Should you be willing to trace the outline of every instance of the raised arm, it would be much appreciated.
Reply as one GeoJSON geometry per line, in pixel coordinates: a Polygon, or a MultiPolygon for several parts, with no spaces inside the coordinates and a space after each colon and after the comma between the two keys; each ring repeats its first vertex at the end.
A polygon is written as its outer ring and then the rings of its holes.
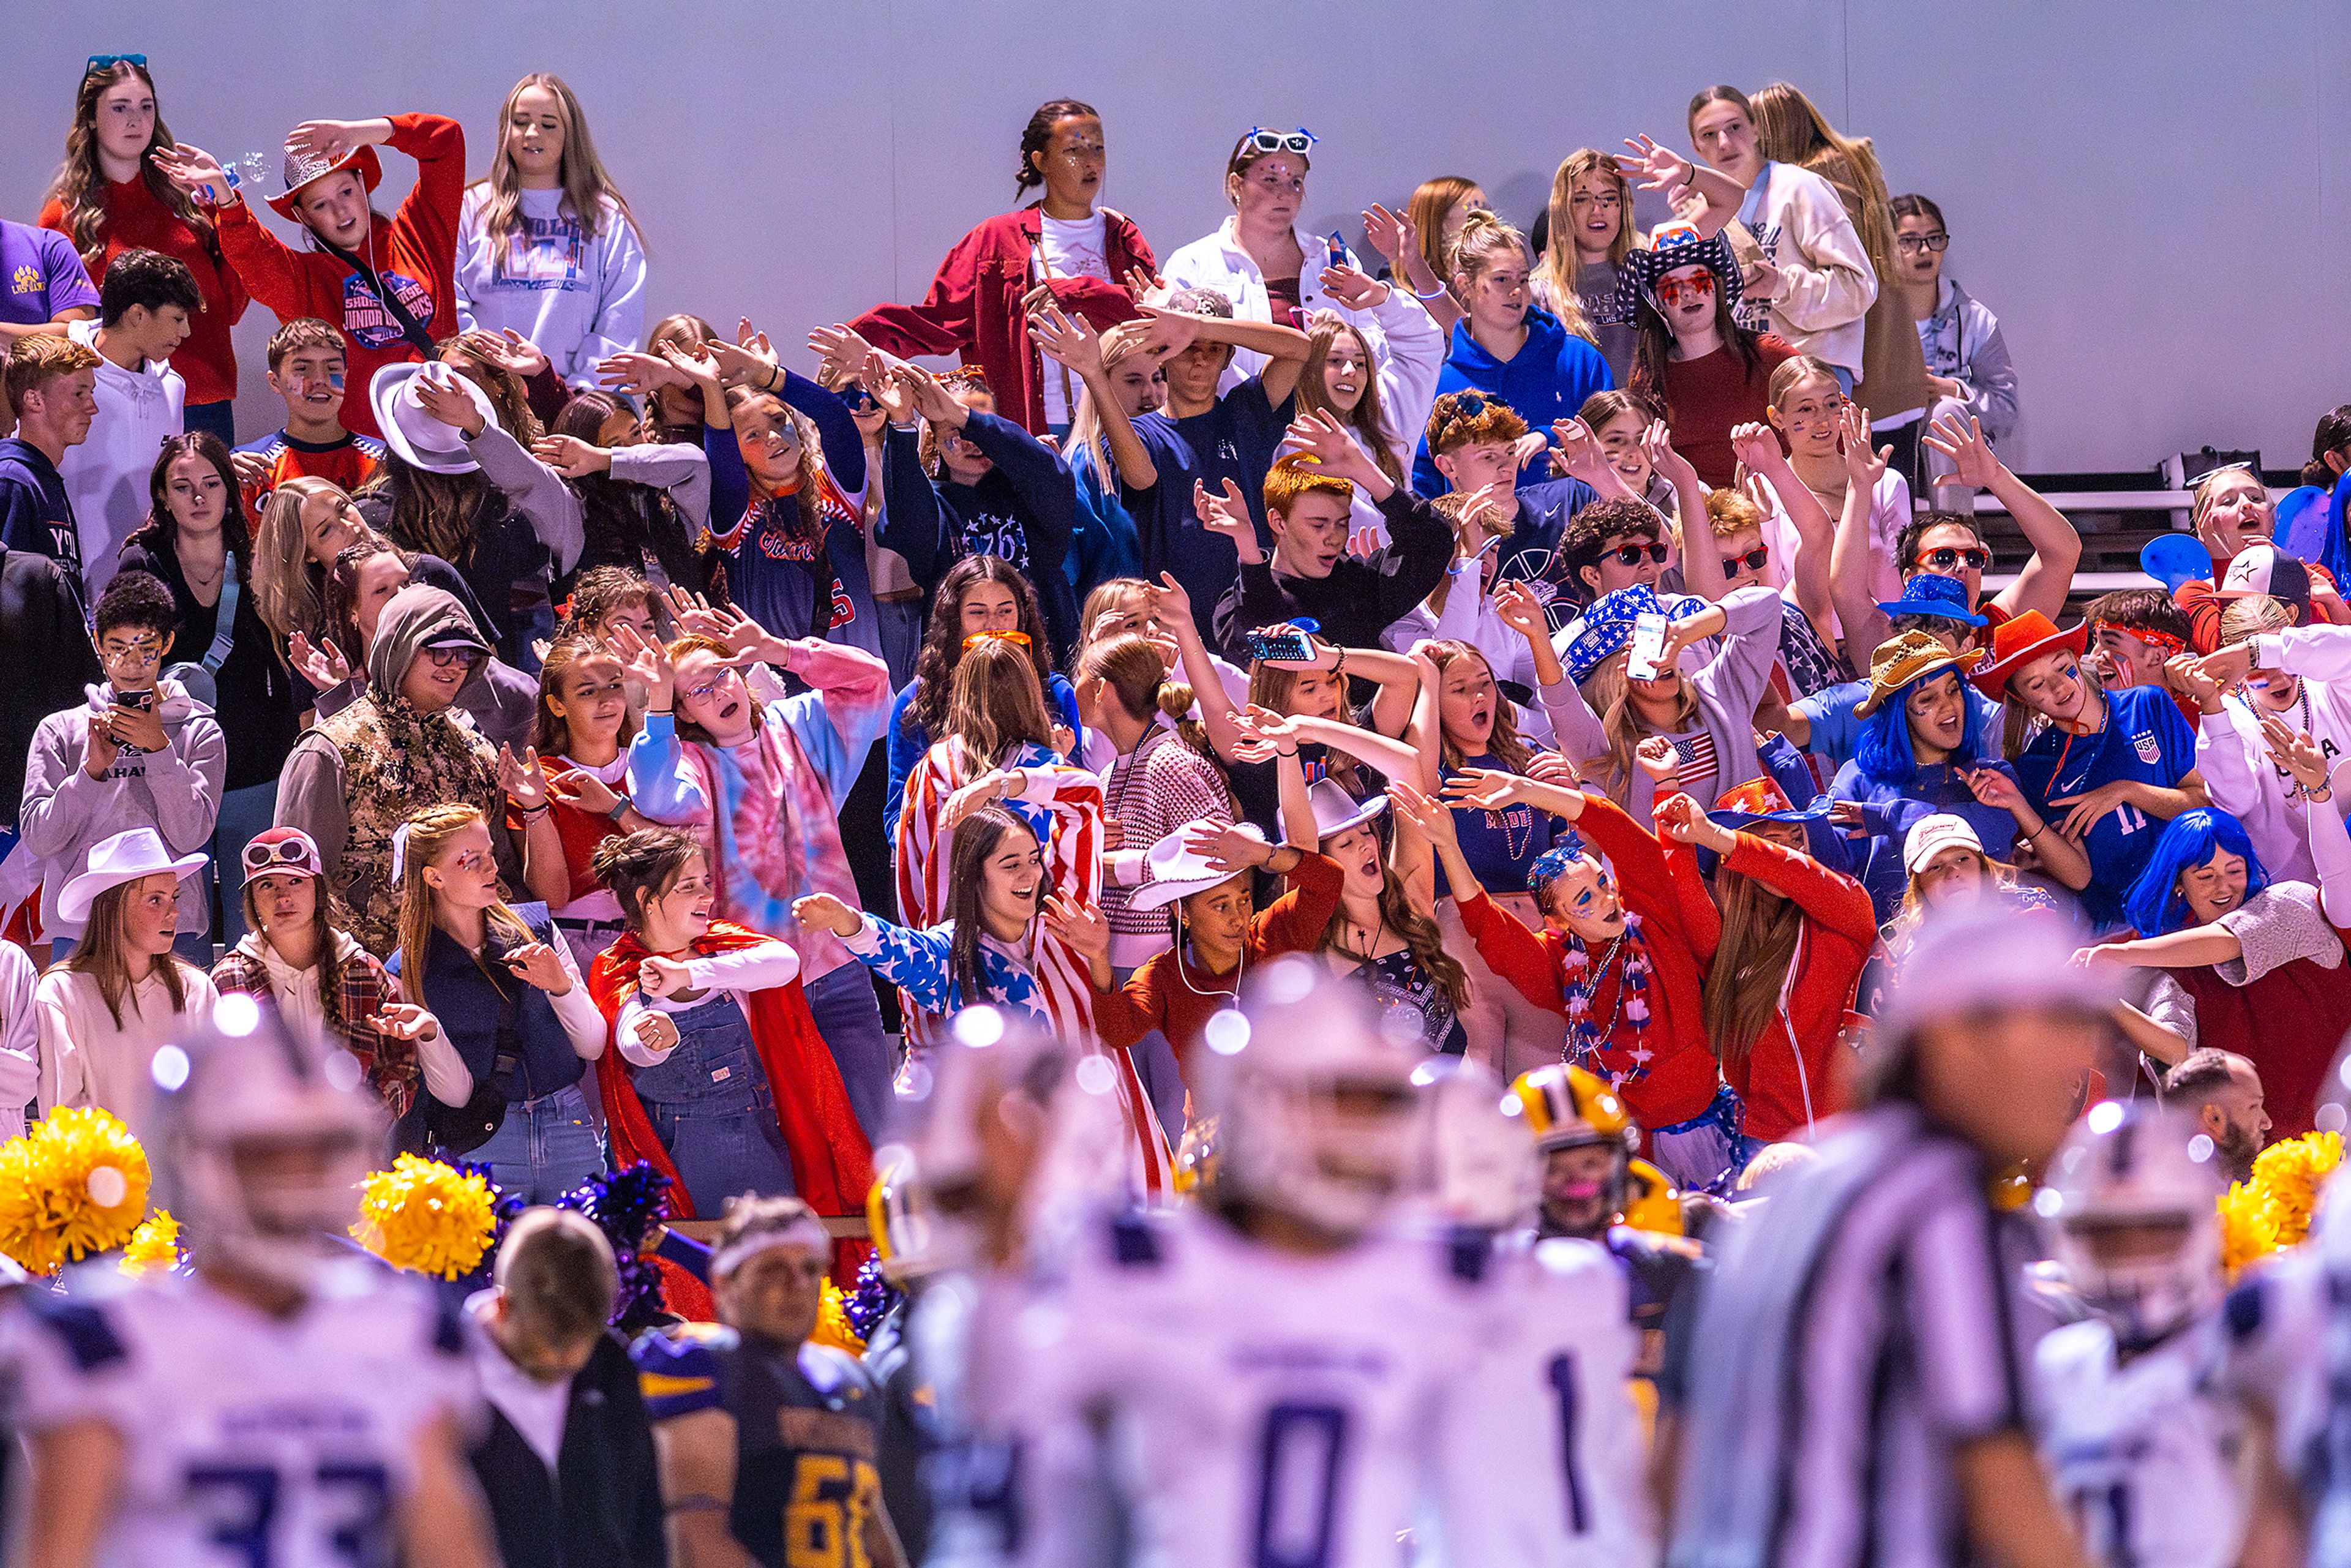
{"type": "Polygon", "coordinates": [[[1238,709],[1226,689],[1210,653],[1200,635],[1187,593],[1171,574],[1163,572],[1158,585],[1146,586],[1145,593],[1152,615],[1176,643],[1186,679],[1192,686],[1212,748],[1226,761],[1235,760],[1237,745],[1245,737],[1238,709]]]}
{"type": "MultiPolygon", "coordinates": [[[[1796,604],[1819,631],[1833,625],[1832,561],[1834,527],[1815,494],[1792,472],[1775,432],[1766,425],[1739,425],[1732,434],[1737,458],[1770,485],[1798,538],[1798,546],[1786,567],[1796,604]]],[[[1861,487],[1865,496],[1874,495],[1874,481],[1865,487],[1858,474],[1851,476],[1850,486],[1861,487]]],[[[1865,425],[1859,451],[1868,455],[1867,432],[1865,425]]]]}
{"type": "Polygon", "coordinates": [[[1876,480],[1885,469],[1886,455],[1871,447],[1863,417],[1848,404],[1846,421],[1848,431],[1857,425],[1862,433],[1857,441],[1849,437],[1844,449],[1849,485],[1834,532],[1831,556],[1831,599],[1843,635],[1843,650],[1850,666],[1865,670],[1875,649],[1892,635],[1891,622],[1874,597],[1869,583],[1875,549],[1870,524],[1876,480]]]}
{"type": "Polygon", "coordinates": [[[1147,447],[1138,436],[1105,371],[1099,334],[1082,316],[1065,315],[1040,288],[1029,296],[1029,330],[1040,351],[1079,376],[1091,399],[1122,483],[1136,490],[1149,489],[1158,482],[1157,467],[1147,447]]]}
{"type": "Polygon", "coordinates": [[[2005,507],[2033,549],[2016,581],[2001,591],[1995,601],[2011,616],[2035,610],[2053,621],[2063,610],[2083,552],[2080,534],[2060,511],[2019,478],[1993,452],[1977,418],[1945,416],[1921,437],[1928,445],[1953,459],[1959,481],[1972,487],[1987,489],[2005,507]]]}

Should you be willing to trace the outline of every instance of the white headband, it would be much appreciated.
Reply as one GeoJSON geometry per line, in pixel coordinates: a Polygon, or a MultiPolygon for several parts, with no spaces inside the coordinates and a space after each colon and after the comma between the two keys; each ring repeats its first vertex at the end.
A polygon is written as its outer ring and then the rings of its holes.
{"type": "Polygon", "coordinates": [[[731,1274],[753,1257],[770,1249],[786,1247],[803,1247],[821,1255],[828,1254],[832,1239],[820,1219],[812,1214],[802,1217],[779,1228],[759,1228],[734,1240],[713,1255],[709,1270],[713,1281],[731,1274]]]}
{"type": "Polygon", "coordinates": [[[405,849],[410,831],[410,823],[403,821],[393,831],[391,841],[391,880],[396,886],[403,876],[405,849]]]}

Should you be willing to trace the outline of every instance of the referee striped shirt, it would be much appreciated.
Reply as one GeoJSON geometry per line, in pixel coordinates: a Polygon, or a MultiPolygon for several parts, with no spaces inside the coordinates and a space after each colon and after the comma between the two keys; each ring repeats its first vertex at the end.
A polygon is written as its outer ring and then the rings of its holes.
{"type": "Polygon", "coordinates": [[[1991,1208],[1981,1155],[1908,1105],[1888,1104],[1840,1119],[1822,1144],[1823,1159],[1775,1190],[1758,1219],[1733,1236],[1701,1313],[1687,1388],[1687,1427],[1672,1568],[1913,1568],[1971,1563],[1952,1463],[1953,1449],[1975,1438],[2027,1428],[2025,1369],[2047,1315],[2027,1302],[2022,1270],[2041,1250],[2030,1219],[1991,1208]]]}

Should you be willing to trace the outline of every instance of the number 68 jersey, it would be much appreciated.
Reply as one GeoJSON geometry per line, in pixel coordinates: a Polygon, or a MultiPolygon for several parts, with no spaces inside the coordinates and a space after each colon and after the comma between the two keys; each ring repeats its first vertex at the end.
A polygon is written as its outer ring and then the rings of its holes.
{"type": "Polygon", "coordinates": [[[399,1504],[411,1489],[421,1432],[443,1416],[470,1416],[479,1399],[452,1306],[444,1310],[429,1290],[364,1263],[338,1264],[294,1316],[278,1320],[189,1277],[97,1284],[87,1297],[28,1297],[25,1318],[16,1324],[19,1425],[34,1433],[95,1418],[111,1427],[123,1441],[122,1487],[98,1561],[122,1568],[370,1568],[396,1560],[399,1504]]]}

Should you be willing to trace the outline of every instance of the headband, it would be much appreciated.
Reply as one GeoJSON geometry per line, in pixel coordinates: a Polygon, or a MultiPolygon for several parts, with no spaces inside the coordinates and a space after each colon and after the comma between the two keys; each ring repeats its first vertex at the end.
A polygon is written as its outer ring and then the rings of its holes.
{"type": "Polygon", "coordinates": [[[1531,886],[1550,881],[1566,873],[1575,862],[1586,857],[1586,847],[1582,836],[1572,828],[1556,829],[1553,846],[1532,862],[1528,872],[1528,880],[1531,886]]]}
{"type": "Polygon", "coordinates": [[[713,1281],[730,1275],[752,1258],[769,1250],[785,1247],[801,1247],[823,1255],[831,1247],[831,1238],[820,1219],[810,1212],[780,1228],[756,1229],[732,1241],[717,1251],[710,1260],[710,1274],[713,1281]]]}
{"type": "Polygon", "coordinates": [[[2186,643],[2176,635],[2152,628],[2137,628],[2109,622],[2100,621],[2093,623],[2093,640],[2098,631],[2110,630],[2140,641],[2161,653],[2168,658],[2177,656],[2187,651],[2186,643]]]}
{"type": "Polygon", "coordinates": [[[1026,632],[1015,630],[987,630],[970,633],[963,639],[962,649],[967,652],[985,641],[1000,641],[1014,643],[1023,647],[1030,645],[1031,640],[1026,632]]]}

